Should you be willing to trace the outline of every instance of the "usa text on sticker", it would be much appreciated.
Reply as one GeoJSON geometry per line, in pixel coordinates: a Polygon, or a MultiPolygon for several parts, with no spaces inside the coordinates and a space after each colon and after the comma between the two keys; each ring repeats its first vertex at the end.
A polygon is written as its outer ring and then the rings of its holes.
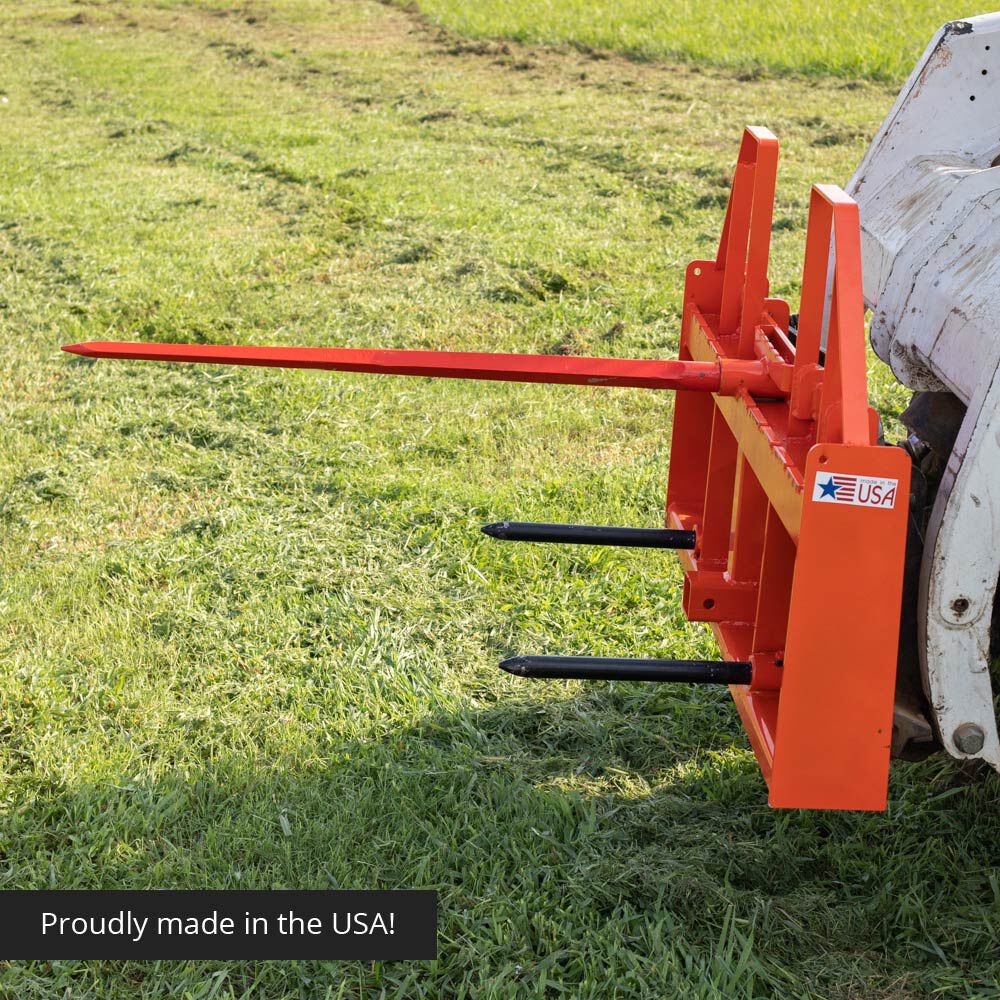
{"type": "Polygon", "coordinates": [[[891,509],[895,506],[898,480],[833,473],[819,472],[815,480],[812,499],[816,501],[891,509]]]}

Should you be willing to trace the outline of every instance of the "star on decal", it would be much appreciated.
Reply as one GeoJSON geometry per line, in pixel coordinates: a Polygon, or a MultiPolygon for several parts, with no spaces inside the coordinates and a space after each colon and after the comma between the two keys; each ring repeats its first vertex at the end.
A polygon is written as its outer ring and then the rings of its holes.
{"type": "Polygon", "coordinates": [[[820,483],[821,491],[821,498],[830,497],[837,500],[837,487],[834,483],[832,476],[831,475],[826,483],[820,483]]]}

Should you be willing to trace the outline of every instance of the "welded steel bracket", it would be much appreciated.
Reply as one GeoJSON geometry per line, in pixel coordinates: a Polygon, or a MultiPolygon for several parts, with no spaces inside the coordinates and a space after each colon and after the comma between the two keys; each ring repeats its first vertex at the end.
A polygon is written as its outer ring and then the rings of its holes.
{"type": "Polygon", "coordinates": [[[779,356],[789,361],[783,398],[768,401],[744,392],[730,398],[677,392],[667,504],[667,526],[697,531],[698,547],[679,556],[685,569],[684,609],[688,619],[709,622],[725,657],[753,663],[752,683],[731,689],[776,806],[881,810],[886,801],[899,617],[904,563],[910,464],[904,451],[877,445],[877,415],[868,407],[858,207],[837,187],[815,186],[810,208],[797,341],[789,342],[787,304],[767,298],[767,263],[777,146],[773,136],[758,130],[745,137],[716,260],[693,262],[688,269],[680,357],[695,360],[779,356]],[[825,328],[823,313],[829,281],[833,299],[825,328]],[[820,366],[820,341],[826,340],[825,364],[820,366]]]}

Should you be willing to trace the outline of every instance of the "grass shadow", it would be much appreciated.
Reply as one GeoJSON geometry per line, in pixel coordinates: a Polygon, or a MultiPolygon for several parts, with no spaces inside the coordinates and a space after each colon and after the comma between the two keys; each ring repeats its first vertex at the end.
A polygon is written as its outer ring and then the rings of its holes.
{"type": "Polygon", "coordinates": [[[11,963],[0,972],[0,990],[11,996],[96,995],[119,977],[131,982],[134,996],[181,995],[264,996],[760,996],[922,996],[949,983],[987,983],[998,973],[998,883],[994,865],[1000,779],[968,779],[941,759],[920,765],[924,782],[895,779],[889,815],[770,812],[752,755],[737,747],[675,749],[669,741],[679,713],[728,710],[725,700],[651,699],[621,685],[590,689],[582,696],[442,712],[369,741],[321,740],[293,759],[270,759],[253,752],[216,753],[201,769],[71,788],[39,784],[34,798],[8,810],[5,822],[6,887],[437,888],[441,894],[440,958],[417,966],[310,963],[11,963]]]}

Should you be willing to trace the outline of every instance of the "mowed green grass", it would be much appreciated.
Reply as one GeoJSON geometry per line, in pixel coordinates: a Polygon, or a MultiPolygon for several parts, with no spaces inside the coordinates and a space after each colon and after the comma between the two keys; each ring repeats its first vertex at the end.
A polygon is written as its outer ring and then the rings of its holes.
{"type": "MultiPolygon", "coordinates": [[[[671,407],[668,396],[625,390],[490,385],[252,369],[95,363],[60,353],[58,345],[91,338],[675,355],[684,264],[713,252],[742,125],[766,122],[783,138],[772,288],[796,299],[809,183],[846,180],[894,95],[882,84],[736,78],[716,71],[463,41],[395,8],[354,0],[218,7],[193,3],[6,5],[1,12],[4,142],[0,144],[2,601],[0,887],[423,887],[441,891],[439,960],[417,964],[13,962],[0,966],[2,997],[522,998],[995,997],[1000,966],[1000,783],[941,759],[894,767],[887,815],[775,813],[725,690],[515,681],[495,666],[510,651],[713,657],[711,634],[683,622],[679,574],[670,553],[502,545],[479,534],[480,523],[507,517],[656,526],[661,519],[671,407]]],[[[872,362],[872,394],[893,434],[907,395],[872,362]]]]}
{"type": "Polygon", "coordinates": [[[641,59],[680,59],[733,68],[755,75],[769,73],[823,74],[900,82],[905,78],[935,31],[945,22],[990,12],[996,7],[980,0],[844,0],[822,4],[812,0],[779,0],[770,3],[753,0],[557,0],[415,0],[418,9],[446,28],[477,38],[509,37],[525,43],[570,44],[579,48],[614,51],[641,59]]]}

